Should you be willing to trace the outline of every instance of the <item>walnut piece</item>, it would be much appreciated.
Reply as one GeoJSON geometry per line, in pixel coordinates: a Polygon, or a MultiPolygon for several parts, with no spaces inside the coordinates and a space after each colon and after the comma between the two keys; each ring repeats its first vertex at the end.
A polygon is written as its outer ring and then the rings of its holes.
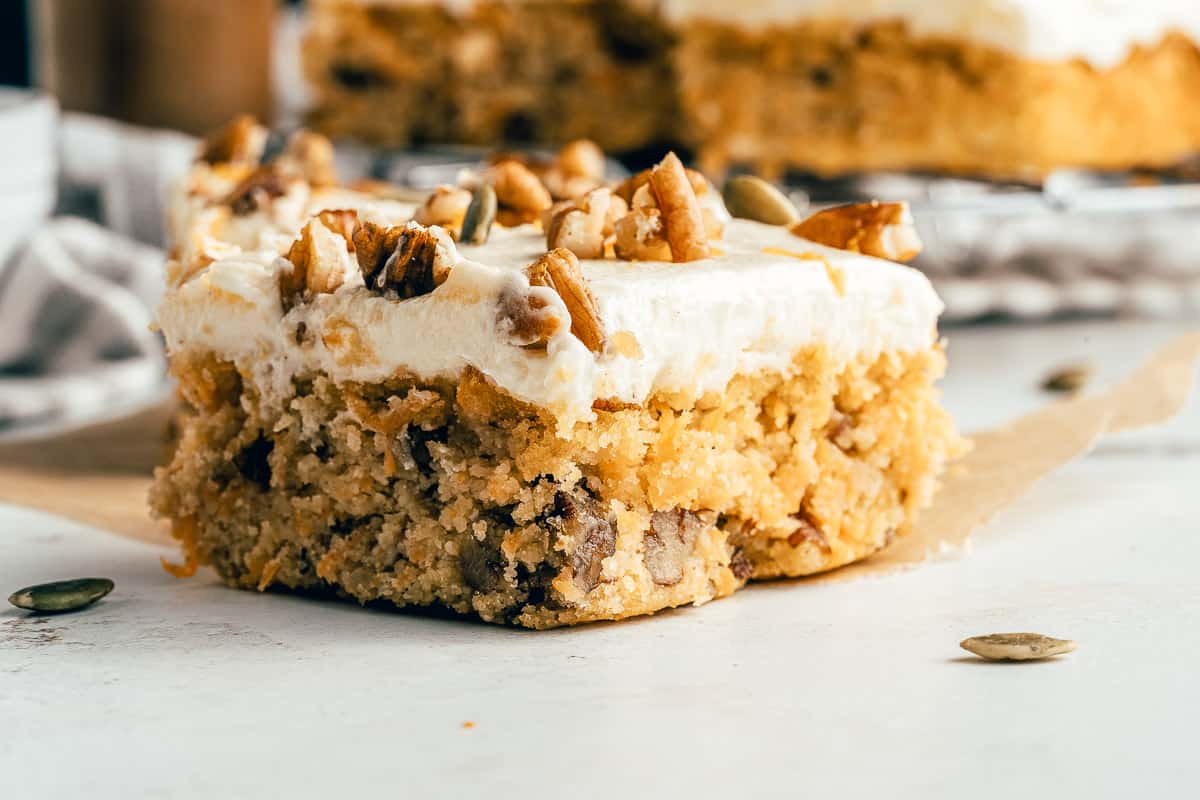
{"type": "Polygon", "coordinates": [[[605,256],[607,248],[615,243],[615,223],[628,212],[626,203],[605,186],[591,191],[577,200],[560,202],[551,208],[544,223],[546,229],[548,249],[566,248],[580,258],[599,259],[605,256]]]}
{"type": "Polygon", "coordinates": [[[223,127],[209,134],[202,143],[198,159],[202,162],[215,165],[221,163],[248,164],[258,164],[264,152],[269,134],[266,128],[258,123],[252,115],[240,115],[223,127]]]}
{"type": "Polygon", "coordinates": [[[541,286],[553,289],[563,301],[571,318],[571,331],[591,352],[601,352],[605,344],[604,326],[600,318],[598,305],[588,286],[577,259],[573,252],[564,248],[558,248],[545,254],[527,268],[526,272],[531,286],[541,286]]]}
{"type": "Polygon", "coordinates": [[[235,215],[244,216],[267,207],[273,199],[285,195],[294,179],[284,175],[271,164],[256,169],[236,185],[223,202],[235,215]]]}
{"type": "Polygon", "coordinates": [[[360,270],[368,288],[403,300],[430,293],[444,282],[449,275],[454,259],[453,244],[444,232],[412,222],[402,226],[388,227],[367,221],[360,224],[354,233],[352,240],[360,270]]]}
{"type": "Polygon", "coordinates": [[[353,211],[324,212],[307,223],[284,257],[291,266],[279,272],[280,293],[284,309],[288,310],[299,302],[309,300],[317,294],[333,292],[342,285],[353,246],[350,237],[344,232],[345,216],[353,211]]]}
{"type": "Polygon", "coordinates": [[[323,135],[305,130],[300,130],[290,136],[284,150],[272,163],[282,174],[300,178],[315,186],[333,186],[339,182],[334,165],[334,148],[329,139],[323,135]]]}
{"type": "Polygon", "coordinates": [[[507,159],[492,166],[485,175],[485,180],[491,183],[495,191],[498,205],[496,221],[508,228],[537,221],[545,210],[551,206],[553,201],[549,192],[538,177],[525,165],[514,159],[507,159]]]}
{"type": "Polygon", "coordinates": [[[457,239],[461,239],[461,230],[466,213],[473,194],[467,189],[443,185],[436,188],[414,214],[413,220],[422,225],[437,225],[443,227],[457,239]]]}
{"type": "Polygon", "coordinates": [[[895,261],[906,262],[918,255],[922,247],[907,203],[882,203],[874,201],[870,203],[846,205],[826,209],[790,226],[789,230],[800,237],[831,247],[895,261]]]}
{"type": "Polygon", "coordinates": [[[551,338],[557,334],[562,326],[560,317],[554,313],[550,301],[540,293],[507,289],[501,294],[497,310],[497,328],[507,341],[516,346],[534,349],[544,349],[551,338]]]}
{"type": "Polygon", "coordinates": [[[572,493],[558,492],[555,497],[555,515],[552,521],[567,538],[571,540],[574,548],[570,561],[575,586],[585,593],[590,591],[599,583],[604,559],[615,554],[616,538],[616,528],[613,520],[605,513],[601,503],[581,490],[572,493]]]}
{"type": "Polygon", "coordinates": [[[684,564],[693,551],[697,536],[704,526],[700,516],[683,508],[664,512],[660,511],[652,513],[649,531],[645,534],[643,560],[654,582],[659,585],[668,586],[676,584],[683,578],[684,564]]]}

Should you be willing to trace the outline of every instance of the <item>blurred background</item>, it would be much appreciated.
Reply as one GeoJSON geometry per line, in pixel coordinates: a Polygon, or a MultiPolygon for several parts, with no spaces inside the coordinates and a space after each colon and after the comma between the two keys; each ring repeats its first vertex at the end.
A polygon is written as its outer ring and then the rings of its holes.
{"type": "MultiPolygon", "coordinates": [[[[337,112],[357,116],[359,130],[371,130],[361,99],[399,96],[402,80],[362,65],[434,57],[470,66],[495,93],[509,90],[491,52],[467,37],[428,41],[412,51],[394,0],[279,2],[275,0],[8,0],[0,5],[0,308],[0,432],[90,416],[160,395],[164,390],[164,365],[159,340],[151,330],[166,243],[163,211],[202,134],[245,112],[284,130],[322,119],[339,133],[327,107],[313,114],[319,87],[303,66],[305,48],[362,54],[362,62],[334,64],[331,78],[349,99],[337,112]],[[330,32],[331,10],[341,6],[357,7],[344,28],[330,32]]],[[[1100,172],[1063,167],[1032,179],[1004,180],[909,172],[863,172],[822,176],[786,171],[776,176],[802,208],[875,197],[910,201],[927,248],[916,265],[930,276],[945,300],[950,325],[1011,325],[1045,320],[1141,318],[1184,320],[1200,317],[1200,247],[1194,234],[1200,219],[1200,187],[1194,162],[1167,169],[1100,172]]],[[[351,134],[339,137],[339,165],[345,177],[370,176],[428,188],[486,155],[486,148],[445,141],[436,119],[424,134],[389,143],[379,127],[368,145],[351,134]]],[[[617,61],[652,84],[660,64],[649,54],[664,46],[642,20],[603,11],[607,45],[617,61]]],[[[580,77],[559,65],[544,80],[556,103],[586,105],[604,98],[572,95],[580,77]]],[[[613,169],[637,169],[674,141],[615,150],[613,169]]],[[[523,144],[535,123],[518,115],[507,117],[503,131],[523,144]]],[[[457,119],[466,112],[422,86],[423,99],[457,119]]],[[[822,70],[809,70],[818,87],[833,79],[822,70]]]]}

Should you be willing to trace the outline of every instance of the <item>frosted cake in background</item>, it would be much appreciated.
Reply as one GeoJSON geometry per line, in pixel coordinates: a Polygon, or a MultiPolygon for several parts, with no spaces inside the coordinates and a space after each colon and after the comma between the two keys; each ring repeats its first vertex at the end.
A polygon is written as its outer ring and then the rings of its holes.
{"type": "Polygon", "coordinates": [[[318,96],[313,121],[326,132],[400,146],[430,142],[493,144],[500,141],[560,143],[583,135],[619,152],[682,145],[710,172],[744,164],[768,175],[789,168],[826,175],[873,170],[932,170],[1035,179],[1056,166],[1113,169],[1170,165],[1200,151],[1200,4],[1184,0],[877,0],[866,2],[755,0],[626,0],[562,2],[543,0],[314,0],[305,56],[307,72],[318,96]]]}

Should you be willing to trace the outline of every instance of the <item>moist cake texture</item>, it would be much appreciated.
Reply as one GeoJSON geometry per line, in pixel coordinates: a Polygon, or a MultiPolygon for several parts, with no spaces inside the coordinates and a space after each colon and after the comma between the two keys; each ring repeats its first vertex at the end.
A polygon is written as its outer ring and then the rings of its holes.
{"type": "Polygon", "coordinates": [[[259,129],[247,123],[232,141],[207,148],[173,209],[178,241],[159,318],[186,407],[174,458],[158,472],[151,506],[170,522],[185,552],[179,575],[209,564],[232,586],[336,593],[363,602],[442,607],[490,621],[537,628],[621,618],[724,597],[753,579],[812,574],[863,558],[908,532],[918,511],[930,502],[944,464],[963,448],[933,386],[945,365],[935,326],[941,305],[922,274],[867,253],[909,257],[915,241],[902,208],[880,205],[829,211],[788,228],[729,218],[715,190],[673,158],[617,186],[593,177],[586,191],[551,205],[554,170],[568,167],[565,154],[539,178],[518,160],[499,161],[458,187],[443,187],[418,207],[392,200],[376,187],[354,191],[330,184],[321,139],[300,133],[279,157],[260,164],[259,129]],[[494,197],[497,221],[478,225],[480,198],[494,197]]]}
{"type": "Polygon", "coordinates": [[[823,174],[876,170],[934,170],[1033,179],[1064,165],[1104,169],[1169,166],[1200,152],[1200,111],[1193,99],[1200,88],[1200,4],[1170,0],[984,0],[837,2],[830,0],[577,0],[317,0],[305,49],[306,70],[317,95],[313,121],[327,132],[397,145],[432,141],[557,143],[588,136],[608,149],[629,150],[675,145],[689,149],[709,172],[743,164],[772,175],[789,168],[823,174]]]}

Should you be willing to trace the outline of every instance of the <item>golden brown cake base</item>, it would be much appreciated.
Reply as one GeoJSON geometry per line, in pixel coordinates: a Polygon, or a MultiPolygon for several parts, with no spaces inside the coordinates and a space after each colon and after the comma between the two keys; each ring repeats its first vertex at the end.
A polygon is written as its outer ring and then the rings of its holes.
{"type": "Polygon", "coordinates": [[[1152,48],[1138,48],[1118,67],[1101,71],[1080,60],[1056,63],[1030,61],[994,48],[951,39],[913,38],[900,23],[856,27],[843,23],[808,23],[751,34],[726,25],[699,23],[691,27],[675,53],[680,99],[691,141],[701,153],[703,167],[717,171],[732,163],[752,163],[768,174],[790,166],[824,174],[879,170],[929,170],[1034,178],[1061,165],[1111,169],[1173,165],[1200,149],[1200,50],[1190,39],[1174,34],[1152,48]]]}
{"type": "Polygon", "coordinates": [[[329,133],[396,145],[436,140],[491,145],[499,141],[558,143],[585,136],[614,151],[681,145],[691,148],[705,170],[718,174],[734,163],[754,167],[769,175],[789,168],[825,174],[878,170],[930,170],[1034,179],[1056,167],[1124,168],[1172,165],[1200,151],[1200,47],[1183,35],[1170,35],[1154,47],[1137,48],[1118,67],[1099,69],[1082,60],[1042,62],[960,39],[911,36],[900,21],[866,25],[835,21],[810,21],[756,31],[721,23],[698,21],[673,27],[622,2],[520,3],[481,2],[461,16],[436,6],[326,1],[317,4],[305,53],[308,74],[318,93],[314,123],[329,133]]]}
{"type": "Polygon", "coordinates": [[[671,102],[665,31],[651,17],[616,3],[552,3],[542,4],[482,3],[469,14],[453,14],[439,6],[326,2],[315,3],[304,54],[306,73],[318,96],[313,125],[330,134],[401,146],[431,142],[460,142],[491,146],[497,143],[556,143],[587,136],[606,149],[625,150],[659,141],[671,102]]]}
{"type": "Polygon", "coordinates": [[[928,504],[945,460],[962,448],[932,386],[944,367],[940,349],[839,365],[815,347],[796,358],[797,378],[767,373],[736,377],[722,394],[694,401],[658,395],[644,406],[597,411],[597,419],[559,435],[546,413],[512,400],[474,372],[451,384],[396,380],[380,386],[335,385],[321,375],[294,382],[295,396],[283,403],[267,404],[229,364],[185,353],[173,362],[183,393],[198,412],[187,416],[174,460],[159,471],[151,502],[157,513],[172,520],[190,568],[209,563],[231,586],[333,592],[356,600],[443,607],[484,620],[540,628],[625,617],[725,597],[752,579],[810,574],[861,559],[908,531],[918,509],[928,504]]]}

